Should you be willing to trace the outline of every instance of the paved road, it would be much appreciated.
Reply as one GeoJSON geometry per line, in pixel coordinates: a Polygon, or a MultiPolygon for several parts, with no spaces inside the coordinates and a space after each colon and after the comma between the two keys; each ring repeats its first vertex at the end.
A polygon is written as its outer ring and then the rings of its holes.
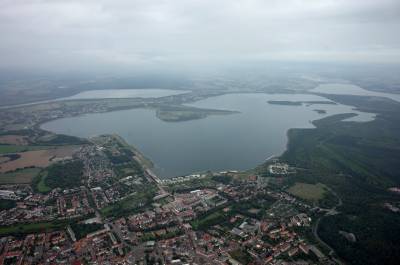
{"type": "Polygon", "coordinates": [[[333,207],[329,209],[322,209],[326,211],[324,215],[317,219],[316,223],[315,224],[312,229],[312,232],[316,240],[323,246],[328,249],[329,249],[329,254],[333,260],[339,264],[343,265],[345,262],[341,260],[334,257],[335,253],[335,250],[329,245],[319,237],[318,232],[319,225],[321,220],[325,217],[335,215],[339,213],[336,209],[341,206],[342,206],[343,203],[341,198],[337,195],[338,194],[328,187],[327,188],[333,195],[337,197],[338,201],[338,204],[333,207]]]}

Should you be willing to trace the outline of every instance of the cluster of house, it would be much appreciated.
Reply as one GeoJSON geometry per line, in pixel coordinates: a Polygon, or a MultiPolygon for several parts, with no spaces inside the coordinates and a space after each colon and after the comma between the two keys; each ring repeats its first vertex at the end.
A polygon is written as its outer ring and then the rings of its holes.
{"type": "Polygon", "coordinates": [[[88,195],[84,187],[80,188],[82,189],[74,190],[76,192],[69,192],[57,197],[57,204],[58,216],[61,217],[72,218],[81,216],[85,216],[94,212],[94,209],[90,206],[88,195]]]}
{"type": "MultiPolygon", "coordinates": [[[[143,264],[157,262],[164,264],[239,264],[237,253],[245,253],[257,264],[279,264],[282,260],[300,257],[324,263],[328,259],[315,245],[309,244],[297,231],[297,227],[310,227],[312,219],[306,212],[299,212],[286,218],[265,215],[260,219],[237,213],[231,216],[227,222],[218,223],[201,230],[193,230],[191,223],[200,215],[216,209],[221,209],[227,213],[232,210],[227,199],[242,203],[262,194],[267,195],[266,191],[256,191],[254,182],[250,181],[245,185],[220,185],[215,189],[204,188],[170,195],[161,202],[155,202],[150,210],[108,221],[97,220],[96,222],[105,223],[103,227],[78,239],[70,226],[64,230],[39,234],[30,234],[20,239],[10,236],[0,238],[2,260],[12,264],[56,264],[79,264],[83,261],[93,264],[143,264]]],[[[90,207],[85,197],[84,187],[61,192],[54,191],[47,195],[28,195],[29,201],[38,201],[47,200],[42,196],[58,196],[57,202],[58,208],[62,203],[64,210],[57,209],[57,213],[66,212],[71,208],[90,207]]],[[[268,196],[274,197],[278,202],[293,203],[293,207],[302,207],[296,200],[282,192],[268,192],[268,196]]]]}
{"type": "Polygon", "coordinates": [[[271,162],[274,162],[268,166],[268,170],[270,174],[277,175],[285,175],[289,174],[290,171],[289,170],[290,168],[288,164],[286,163],[279,162],[277,159],[275,159],[271,162]]]}
{"type": "MultiPolygon", "coordinates": [[[[102,220],[100,216],[86,220],[85,223],[95,222],[101,224],[97,230],[83,235],[70,226],[51,232],[24,235],[23,237],[5,236],[0,239],[1,264],[79,264],[83,262],[91,264],[234,264],[247,263],[242,260],[250,259],[256,264],[279,264],[282,260],[293,259],[312,260],[324,264],[328,259],[317,247],[308,243],[300,232],[303,228],[310,229],[313,208],[282,191],[273,191],[265,188],[266,184],[261,182],[257,176],[251,175],[246,180],[227,184],[219,183],[213,187],[187,190],[170,194],[162,190],[161,194],[155,197],[152,206],[140,212],[121,217],[102,220]],[[240,205],[250,202],[267,203],[264,198],[270,198],[273,203],[268,209],[268,214],[263,213],[267,208],[261,205],[244,209],[246,213],[241,212],[240,205]],[[223,216],[220,222],[209,222],[205,216],[214,212],[216,216],[210,215],[210,220],[223,216]],[[200,228],[195,226],[201,222],[205,225],[200,228]]],[[[84,186],[64,190],[55,189],[47,194],[35,194],[29,186],[10,186],[0,191],[0,197],[15,201],[16,206],[0,212],[0,222],[4,225],[14,225],[23,222],[46,222],[83,219],[93,215],[96,211],[134,194],[135,187],[142,186],[147,180],[143,177],[132,174],[122,178],[117,178],[100,146],[89,146],[81,149],[78,155],[84,161],[84,186]]],[[[287,174],[290,168],[285,164],[275,162],[270,169],[271,174],[287,174]]],[[[206,177],[205,175],[193,175],[173,179],[164,183],[173,185],[178,183],[206,177]]],[[[226,176],[236,172],[220,172],[219,175],[226,176]]]]}
{"type": "Polygon", "coordinates": [[[76,240],[74,233],[69,226],[66,230],[35,234],[29,234],[24,237],[19,237],[9,236],[0,238],[0,264],[79,264],[84,260],[93,264],[104,264],[104,262],[110,264],[126,264],[126,250],[108,226],[104,228],[86,235],[83,239],[76,240]]]}
{"type": "Polygon", "coordinates": [[[170,178],[169,179],[165,179],[161,180],[161,184],[167,185],[172,184],[182,183],[184,182],[191,181],[191,180],[204,178],[208,175],[204,174],[193,174],[189,175],[170,178]]]}
{"type": "Polygon", "coordinates": [[[175,194],[173,202],[172,201],[163,207],[173,210],[177,216],[187,221],[191,220],[199,214],[207,211],[215,207],[217,207],[226,203],[227,199],[221,196],[216,190],[208,189],[203,189],[199,190],[195,190],[185,193],[175,194]]]}
{"type": "MultiPolygon", "coordinates": [[[[48,194],[40,194],[34,193],[30,188],[26,187],[22,190],[19,190],[17,199],[15,199],[15,207],[14,207],[0,211],[0,223],[3,225],[12,225],[18,223],[52,221],[56,219],[74,218],[76,217],[89,215],[95,211],[90,205],[88,195],[84,187],[63,190],[59,189],[55,189],[48,194]]],[[[9,191],[16,195],[17,191],[9,191]]]]}
{"type": "Polygon", "coordinates": [[[9,236],[0,238],[0,264],[59,264],[62,262],[66,264],[72,264],[76,259],[76,255],[71,255],[71,251],[73,251],[73,247],[68,237],[64,231],[56,231],[56,232],[33,234],[29,234],[22,238],[9,236]]]}
{"type": "MultiPolygon", "coordinates": [[[[198,247],[197,252],[205,256],[209,260],[215,260],[224,265],[227,259],[234,264],[240,264],[231,253],[243,250],[251,256],[255,264],[278,264],[281,260],[294,259],[298,256],[302,256],[311,260],[319,260],[323,262],[327,261],[325,255],[315,246],[310,244],[300,235],[292,229],[295,226],[309,226],[311,220],[304,212],[291,218],[285,222],[277,222],[266,219],[260,221],[256,219],[249,218],[238,214],[232,217],[229,222],[231,224],[236,224],[227,234],[226,229],[223,225],[217,224],[206,231],[197,233],[197,242],[198,247]]],[[[304,259],[302,264],[309,264],[304,259]]]]}

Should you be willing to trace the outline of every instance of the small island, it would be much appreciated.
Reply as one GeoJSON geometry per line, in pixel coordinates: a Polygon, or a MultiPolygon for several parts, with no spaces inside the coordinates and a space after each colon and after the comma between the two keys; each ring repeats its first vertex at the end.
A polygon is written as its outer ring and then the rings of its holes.
{"type": "Polygon", "coordinates": [[[156,115],[160,120],[168,122],[176,122],[192,120],[201,119],[205,118],[210,115],[223,115],[239,113],[240,112],[234,111],[224,110],[208,109],[204,109],[192,107],[184,106],[162,106],[156,110],[156,115]]]}
{"type": "Polygon", "coordinates": [[[304,104],[306,104],[308,106],[316,104],[325,104],[334,105],[338,104],[332,101],[277,101],[271,100],[267,103],[274,105],[280,105],[297,106],[301,106],[304,104]]]}
{"type": "Polygon", "coordinates": [[[314,109],[313,111],[317,112],[319,114],[325,114],[328,112],[326,110],[320,109],[314,109]]]}
{"type": "Polygon", "coordinates": [[[297,106],[301,106],[302,104],[302,102],[296,101],[275,101],[271,100],[267,102],[270,104],[275,105],[282,105],[297,106]]]}

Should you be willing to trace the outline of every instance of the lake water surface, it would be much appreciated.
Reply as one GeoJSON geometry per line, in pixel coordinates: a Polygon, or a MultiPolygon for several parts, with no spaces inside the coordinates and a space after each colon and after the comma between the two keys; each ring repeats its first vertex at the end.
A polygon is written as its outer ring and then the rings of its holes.
{"type": "Polygon", "coordinates": [[[373,114],[354,111],[351,107],[342,105],[330,105],[292,106],[267,104],[268,100],[313,101],[327,99],[313,95],[263,94],[252,93],[250,94],[229,94],[205,99],[191,104],[191,106],[207,108],[232,110],[241,111],[237,114],[210,116],[204,119],[179,122],[165,122],[158,119],[155,115],[155,111],[148,109],[136,109],[104,113],[90,114],[77,117],[61,119],[45,123],[42,128],[53,132],[85,137],[108,133],[116,133],[120,135],[153,161],[156,167],[154,171],[164,178],[209,170],[217,171],[222,170],[242,170],[251,168],[256,166],[272,155],[279,155],[285,150],[287,141],[286,133],[289,128],[309,128],[313,127],[310,121],[334,114],[352,112],[360,115],[351,120],[358,121],[368,121],[374,118],[373,114]],[[324,115],[318,114],[314,109],[323,109],[328,112],[324,115]]]}

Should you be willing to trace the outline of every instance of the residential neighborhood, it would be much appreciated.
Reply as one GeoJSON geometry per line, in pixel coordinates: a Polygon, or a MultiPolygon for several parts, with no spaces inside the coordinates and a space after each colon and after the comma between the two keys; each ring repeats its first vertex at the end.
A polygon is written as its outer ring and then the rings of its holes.
{"type": "Polygon", "coordinates": [[[270,167],[271,177],[252,175],[238,178],[239,171],[229,171],[191,175],[161,180],[148,168],[143,158],[116,136],[100,136],[91,140],[93,144],[82,146],[70,161],[78,160],[82,162],[82,177],[76,185],[65,185],[42,192],[29,185],[2,185],[0,192],[1,198],[14,201],[16,206],[0,211],[0,222],[6,227],[1,231],[0,246],[0,264],[337,264],[310,236],[314,219],[320,210],[282,190],[276,189],[272,184],[277,174],[286,175],[289,165],[276,161],[270,167]]]}

